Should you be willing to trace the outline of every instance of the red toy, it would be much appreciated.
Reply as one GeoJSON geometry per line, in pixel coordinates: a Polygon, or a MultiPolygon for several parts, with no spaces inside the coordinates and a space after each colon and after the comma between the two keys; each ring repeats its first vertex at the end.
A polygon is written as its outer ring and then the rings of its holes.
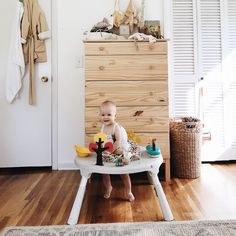
{"type": "Polygon", "coordinates": [[[105,135],[101,133],[98,134],[94,136],[95,143],[90,143],[89,146],[89,150],[92,152],[96,152],[97,156],[96,166],[97,165],[103,166],[102,153],[103,152],[106,150],[110,152],[114,151],[113,150],[113,144],[110,142],[105,143],[104,147],[103,145],[104,141],[105,141],[104,136],[106,137],[105,135]]]}

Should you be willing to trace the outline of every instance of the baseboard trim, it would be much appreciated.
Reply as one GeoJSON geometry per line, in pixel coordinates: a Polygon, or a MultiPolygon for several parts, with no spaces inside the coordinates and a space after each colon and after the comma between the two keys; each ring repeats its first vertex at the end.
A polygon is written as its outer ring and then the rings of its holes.
{"type": "Polygon", "coordinates": [[[78,170],[78,167],[73,163],[75,162],[59,162],[58,165],[58,170],[78,170]]]}

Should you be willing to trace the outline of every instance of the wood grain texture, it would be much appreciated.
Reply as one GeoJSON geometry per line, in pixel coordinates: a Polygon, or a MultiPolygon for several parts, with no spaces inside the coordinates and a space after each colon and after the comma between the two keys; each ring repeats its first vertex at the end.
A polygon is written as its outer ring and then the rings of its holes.
{"type": "MultiPolygon", "coordinates": [[[[116,119],[118,123],[122,125],[125,129],[132,130],[135,132],[169,132],[169,128],[168,107],[166,106],[133,106],[131,107],[117,107],[117,117],[116,119]]],[[[99,107],[86,107],[85,112],[85,127],[86,133],[96,133],[100,130],[101,124],[99,116],[99,107]]]]}
{"type": "Polygon", "coordinates": [[[56,221],[60,224],[64,224],[63,218],[69,214],[71,205],[71,198],[76,192],[75,186],[78,187],[78,178],[80,178],[80,173],[67,171],[60,172],[56,171],[19,171],[0,175],[0,179],[1,183],[0,188],[0,197],[1,201],[0,208],[0,227],[7,225],[39,225],[52,224],[56,221]]]}
{"type": "Polygon", "coordinates": [[[148,42],[129,42],[125,41],[123,42],[96,42],[84,43],[85,47],[85,55],[115,55],[123,55],[144,54],[153,55],[151,54],[162,55],[166,55],[167,53],[167,42],[150,43],[148,42]]]}
{"type": "MultiPolygon", "coordinates": [[[[8,226],[33,225],[59,225],[66,224],[68,219],[73,202],[80,183],[80,176],[79,171],[60,171],[40,170],[36,171],[18,170],[7,172],[0,171],[0,230],[4,227],[8,226]]],[[[236,178],[236,164],[202,164],[201,178],[195,179],[181,179],[173,178],[170,183],[165,182],[161,182],[168,201],[172,210],[175,220],[221,219],[231,219],[236,218],[236,190],[235,186],[236,178]]],[[[157,221],[163,221],[163,216],[153,186],[149,184],[145,173],[131,175],[132,187],[136,200],[131,203],[127,201],[126,202],[124,188],[119,176],[112,176],[112,182],[114,190],[109,201],[103,198],[103,190],[102,180],[100,175],[93,175],[90,182],[87,187],[78,223],[99,223],[122,222],[157,221]]]]}
{"type": "MultiPolygon", "coordinates": [[[[137,42],[123,41],[119,42],[113,41],[85,41],[85,105],[86,109],[85,126],[86,135],[97,132],[99,128],[99,123],[94,114],[98,115],[94,109],[106,100],[110,100],[116,103],[117,106],[123,108],[117,113],[119,114],[118,121],[127,129],[142,133],[151,133],[169,132],[168,103],[168,42],[165,40],[150,44],[149,42],[137,42]]],[[[169,159],[169,138],[162,144],[165,160],[169,159]]],[[[169,181],[170,173],[169,162],[165,161],[166,173],[167,181],[169,181]]]]}
{"type": "Polygon", "coordinates": [[[168,105],[168,83],[165,81],[126,81],[122,82],[114,81],[107,82],[101,81],[97,82],[94,81],[90,82],[86,82],[85,99],[86,106],[98,106],[106,100],[110,100],[114,102],[119,106],[144,106],[149,105],[153,106],[162,105],[168,105]]]}
{"type": "Polygon", "coordinates": [[[149,80],[167,80],[167,76],[168,70],[167,65],[167,55],[133,55],[132,57],[128,55],[121,55],[117,56],[113,55],[114,56],[100,56],[98,60],[98,56],[85,56],[85,61],[86,65],[85,70],[86,81],[95,80],[93,81],[100,80],[108,81],[111,80],[117,80],[121,81],[128,80],[128,81],[133,80],[140,80],[144,81],[149,80]]]}

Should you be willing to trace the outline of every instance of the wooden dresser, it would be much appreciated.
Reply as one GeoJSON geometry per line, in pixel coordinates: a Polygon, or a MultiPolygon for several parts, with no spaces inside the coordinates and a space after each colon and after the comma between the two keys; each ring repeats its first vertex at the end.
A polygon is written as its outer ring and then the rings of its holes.
{"type": "Polygon", "coordinates": [[[162,152],[165,164],[165,175],[166,181],[170,181],[170,162],[169,141],[168,86],[168,67],[167,58],[168,42],[165,40],[161,40],[153,44],[146,42],[122,41],[85,41],[85,122],[86,144],[91,142],[93,135],[99,131],[101,126],[99,119],[99,105],[106,100],[110,100],[116,103],[118,112],[117,117],[117,122],[124,126],[127,131],[132,130],[138,135],[142,136],[142,144],[146,145],[149,138],[152,137],[157,139],[157,145],[161,147],[162,152]]]}

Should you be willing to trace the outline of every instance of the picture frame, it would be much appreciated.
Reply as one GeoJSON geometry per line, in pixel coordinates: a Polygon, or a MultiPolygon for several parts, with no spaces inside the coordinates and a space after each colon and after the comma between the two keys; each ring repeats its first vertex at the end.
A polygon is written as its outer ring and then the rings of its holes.
{"type": "Polygon", "coordinates": [[[144,22],[144,26],[139,29],[139,32],[149,35],[151,35],[157,38],[158,39],[160,39],[164,37],[161,34],[161,30],[160,21],[158,20],[145,20],[144,22]]]}
{"type": "Polygon", "coordinates": [[[121,24],[119,27],[119,35],[127,37],[130,35],[130,30],[129,25],[125,24],[121,24]]]}

